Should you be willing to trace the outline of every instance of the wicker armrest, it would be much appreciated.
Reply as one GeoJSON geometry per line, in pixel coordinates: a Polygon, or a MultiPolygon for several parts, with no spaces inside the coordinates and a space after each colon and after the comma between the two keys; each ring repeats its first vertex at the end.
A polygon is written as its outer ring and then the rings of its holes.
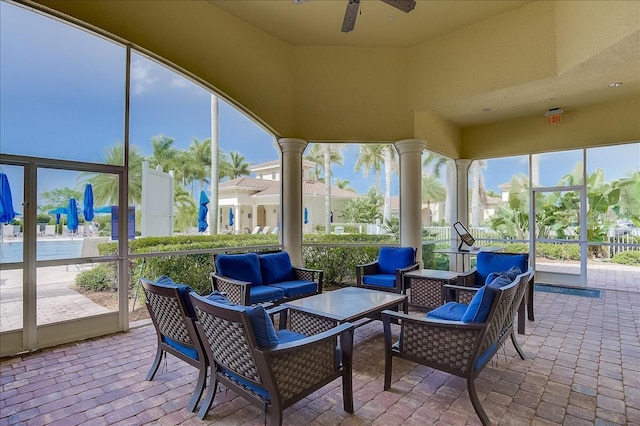
{"type": "MultiPolygon", "coordinates": [[[[317,345],[327,341],[333,341],[336,337],[341,336],[343,340],[353,339],[353,332],[355,328],[352,323],[344,323],[339,325],[321,333],[301,339],[286,343],[280,344],[266,348],[262,348],[257,350],[268,356],[274,357],[279,356],[288,352],[299,352],[303,347],[317,345]]],[[[341,341],[341,345],[346,342],[341,341]]]]}
{"type": "Polygon", "coordinates": [[[475,285],[475,280],[476,268],[474,268],[469,271],[458,275],[457,280],[457,285],[469,287],[475,285]]]}
{"type": "Polygon", "coordinates": [[[418,270],[419,266],[419,263],[415,263],[413,264],[408,266],[404,268],[400,268],[395,271],[400,272],[400,274],[403,274],[411,271],[418,270]]]}
{"type": "Polygon", "coordinates": [[[320,270],[298,267],[292,267],[295,279],[313,281],[318,284],[318,293],[322,293],[323,275],[324,271],[320,270]]]}
{"type": "Polygon", "coordinates": [[[442,297],[445,302],[455,301],[453,302],[467,303],[477,292],[481,288],[477,287],[470,287],[458,285],[451,285],[447,284],[442,286],[442,297]]]}
{"type": "Polygon", "coordinates": [[[392,311],[383,311],[382,315],[385,337],[385,351],[393,351],[404,356],[408,356],[415,359],[419,359],[427,365],[450,372],[463,370],[467,368],[471,354],[478,350],[482,333],[486,326],[486,323],[464,323],[457,321],[438,320],[419,316],[412,316],[392,311]],[[394,319],[400,320],[401,328],[401,335],[399,344],[392,343],[391,328],[391,323],[394,319]]]}
{"type": "Polygon", "coordinates": [[[211,277],[212,287],[214,291],[218,291],[226,293],[226,297],[233,303],[241,305],[250,305],[250,289],[251,283],[237,280],[222,276],[212,272],[210,276],[211,277]]]}

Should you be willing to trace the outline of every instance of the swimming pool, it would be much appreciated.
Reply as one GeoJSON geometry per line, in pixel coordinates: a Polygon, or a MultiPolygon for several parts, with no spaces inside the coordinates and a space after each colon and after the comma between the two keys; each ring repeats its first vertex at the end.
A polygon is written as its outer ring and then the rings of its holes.
{"type": "MultiPolygon", "coordinates": [[[[72,258],[80,257],[82,249],[83,239],[76,239],[72,240],[37,240],[36,249],[37,260],[50,260],[72,258]]],[[[1,246],[0,255],[0,263],[6,263],[21,262],[23,255],[23,241],[3,241],[1,246]]]]}

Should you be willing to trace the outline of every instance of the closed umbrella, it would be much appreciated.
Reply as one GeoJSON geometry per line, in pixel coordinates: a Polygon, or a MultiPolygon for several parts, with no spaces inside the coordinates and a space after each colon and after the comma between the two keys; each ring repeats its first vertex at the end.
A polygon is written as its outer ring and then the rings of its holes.
{"type": "Polygon", "coordinates": [[[208,209],[207,205],[210,201],[204,191],[201,191],[200,198],[200,203],[198,215],[198,232],[204,232],[208,228],[207,217],[208,209]]]}
{"type": "Polygon", "coordinates": [[[91,222],[94,218],[94,212],[93,203],[94,205],[92,186],[91,184],[86,184],[85,187],[83,201],[83,214],[86,222],[91,222]]]}
{"type": "Polygon", "coordinates": [[[11,191],[8,179],[5,173],[0,173],[0,181],[1,179],[0,188],[0,222],[7,224],[7,223],[11,222],[16,215],[16,213],[13,208],[13,203],[11,191]]]}
{"type": "Polygon", "coordinates": [[[70,198],[67,210],[67,226],[70,231],[77,231],[78,227],[78,214],[77,203],[74,198],[70,198]]]}
{"type": "Polygon", "coordinates": [[[308,222],[308,211],[307,207],[304,207],[303,218],[304,224],[307,224],[308,222]]]}
{"type": "Polygon", "coordinates": [[[234,218],[233,209],[231,208],[229,208],[229,226],[233,226],[234,222],[234,218]]]}

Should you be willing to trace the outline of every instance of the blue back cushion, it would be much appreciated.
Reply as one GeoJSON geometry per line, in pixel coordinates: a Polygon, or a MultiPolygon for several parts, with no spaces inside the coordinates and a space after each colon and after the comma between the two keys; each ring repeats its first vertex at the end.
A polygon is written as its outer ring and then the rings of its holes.
{"type": "Polygon", "coordinates": [[[265,285],[293,280],[293,273],[292,266],[289,254],[283,251],[284,252],[273,253],[258,255],[262,278],[262,283],[265,285]]]}
{"type": "Polygon", "coordinates": [[[254,286],[262,285],[262,279],[260,269],[260,262],[256,253],[247,253],[243,254],[235,254],[231,255],[223,254],[217,255],[215,260],[217,273],[222,276],[241,281],[250,282],[254,286]]]}
{"type": "Polygon", "coordinates": [[[528,255],[524,254],[512,254],[489,252],[484,252],[480,251],[477,256],[476,271],[475,286],[483,286],[487,280],[487,276],[492,272],[508,271],[512,267],[516,266],[522,271],[526,271],[528,267],[528,255]]]}
{"type": "Polygon", "coordinates": [[[411,247],[381,247],[378,257],[378,265],[380,273],[385,274],[395,274],[396,269],[406,268],[415,262],[415,250],[411,247]]]}
{"type": "Polygon", "coordinates": [[[465,304],[453,302],[448,302],[448,303],[426,313],[426,318],[430,318],[443,320],[456,321],[461,321],[467,309],[467,305],[465,304]]]}
{"type": "Polygon", "coordinates": [[[279,339],[272,321],[270,317],[262,305],[258,305],[254,307],[247,307],[246,309],[253,331],[255,337],[259,347],[263,348],[273,346],[279,344],[279,339]]]}
{"type": "Polygon", "coordinates": [[[510,284],[511,282],[507,276],[499,276],[490,284],[480,288],[469,304],[461,320],[466,323],[484,323],[487,319],[496,296],[500,287],[510,284]]]}
{"type": "Polygon", "coordinates": [[[491,272],[487,277],[484,284],[489,284],[494,281],[494,279],[498,277],[499,276],[505,276],[511,280],[511,283],[520,273],[521,275],[522,271],[519,267],[515,266],[506,271],[495,272],[491,272]]]}
{"type": "Polygon", "coordinates": [[[189,296],[190,292],[194,291],[191,287],[183,284],[178,284],[174,282],[171,278],[165,275],[161,275],[156,281],[156,284],[167,287],[177,288],[180,299],[187,312],[190,317],[195,318],[195,312],[189,296]]]}

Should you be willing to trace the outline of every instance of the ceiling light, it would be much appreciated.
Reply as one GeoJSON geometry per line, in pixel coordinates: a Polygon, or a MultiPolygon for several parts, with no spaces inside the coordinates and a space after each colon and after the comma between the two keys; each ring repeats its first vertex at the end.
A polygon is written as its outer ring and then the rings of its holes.
{"type": "Polygon", "coordinates": [[[613,82],[608,85],[609,88],[613,88],[622,86],[623,84],[623,82],[613,82]]]}

